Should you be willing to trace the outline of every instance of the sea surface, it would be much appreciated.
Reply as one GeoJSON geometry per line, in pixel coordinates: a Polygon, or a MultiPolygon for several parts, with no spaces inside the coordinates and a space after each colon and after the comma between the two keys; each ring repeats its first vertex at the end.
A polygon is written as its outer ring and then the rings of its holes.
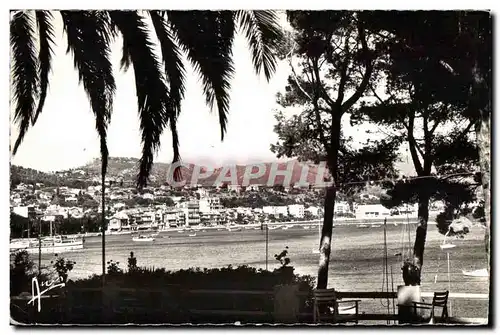
{"type": "MultiPolygon", "coordinates": [[[[309,230],[298,225],[285,230],[281,228],[268,231],[268,238],[266,242],[266,232],[259,229],[244,229],[235,232],[212,230],[198,231],[195,237],[189,237],[190,232],[162,232],[154,242],[133,242],[131,235],[106,235],[106,260],[117,261],[122,269],[126,269],[130,251],[134,252],[138,266],[163,267],[169,270],[192,268],[206,268],[245,265],[272,270],[280,265],[273,257],[288,246],[289,256],[296,273],[316,276],[319,257],[317,251],[319,244],[319,234],[317,226],[311,225],[309,230]],[[266,263],[266,244],[268,249],[266,263]]],[[[329,273],[328,286],[341,291],[391,291],[403,284],[401,272],[402,257],[409,257],[413,248],[416,226],[412,224],[392,224],[387,224],[384,239],[384,226],[359,227],[355,225],[339,225],[334,228],[329,273]],[[387,258],[387,269],[383,264],[387,258]]],[[[463,276],[462,270],[472,270],[485,268],[487,262],[484,250],[484,229],[475,225],[464,239],[447,238],[445,242],[455,244],[448,254],[440,248],[444,238],[433,224],[429,224],[424,259],[421,288],[423,292],[446,290],[464,293],[489,293],[489,279],[463,276]]],[[[69,279],[84,278],[102,271],[101,237],[86,237],[84,250],[60,254],[76,263],[69,279]]],[[[468,317],[487,317],[488,301],[469,300],[464,308],[464,301],[453,301],[453,309],[468,317]]],[[[372,301],[372,307],[387,311],[387,301],[372,301]]],[[[42,255],[42,265],[49,265],[53,255],[42,255]]]]}

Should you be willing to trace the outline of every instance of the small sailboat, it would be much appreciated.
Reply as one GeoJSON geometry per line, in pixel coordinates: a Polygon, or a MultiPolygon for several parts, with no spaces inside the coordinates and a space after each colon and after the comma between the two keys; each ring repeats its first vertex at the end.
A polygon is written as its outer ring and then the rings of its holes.
{"type": "Polygon", "coordinates": [[[454,244],[446,243],[446,240],[451,230],[450,228],[445,235],[442,244],[441,243],[440,247],[442,250],[447,249],[451,249],[455,247],[455,245],[454,244]]]}
{"type": "Polygon", "coordinates": [[[151,242],[155,241],[155,238],[151,236],[143,235],[140,235],[132,237],[132,241],[137,242],[151,242]]]}
{"type": "Polygon", "coordinates": [[[308,226],[303,226],[303,229],[307,230],[311,228],[308,226]]]}
{"type": "Polygon", "coordinates": [[[195,237],[196,236],[196,232],[193,233],[188,235],[190,237],[195,237]]]}
{"type": "MultiPolygon", "coordinates": [[[[322,224],[318,223],[318,241],[321,237],[321,225],[322,224]]],[[[314,254],[319,254],[320,252],[319,248],[317,249],[313,249],[312,252],[314,254]]]]}
{"type": "Polygon", "coordinates": [[[482,269],[474,270],[470,271],[462,270],[462,272],[464,276],[477,277],[490,277],[486,268],[484,268],[482,269]]]}

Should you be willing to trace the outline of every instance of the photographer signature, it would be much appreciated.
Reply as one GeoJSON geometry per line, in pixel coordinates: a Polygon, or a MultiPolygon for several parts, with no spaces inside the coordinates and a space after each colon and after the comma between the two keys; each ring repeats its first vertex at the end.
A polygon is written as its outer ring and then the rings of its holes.
{"type": "Polygon", "coordinates": [[[32,280],[32,299],[28,301],[28,304],[35,304],[35,300],[37,302],[38,310],[39,313],[41,310],[41,299],[42,295],[53,289],[60,287],[64,287],[65,283],[60,279],[58,279],[62,282],[52,281],[47,281],[43,282],[39,285],[37,277],[33,277],[32,280]],[[43,291],[40,291],[40,287],[45,288],[43,291]]]}

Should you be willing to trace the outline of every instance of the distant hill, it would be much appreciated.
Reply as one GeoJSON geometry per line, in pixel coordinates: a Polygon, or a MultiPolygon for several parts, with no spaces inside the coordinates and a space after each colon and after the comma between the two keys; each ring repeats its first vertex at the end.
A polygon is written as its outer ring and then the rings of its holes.
{"type": "MultiPolygon", "coordinates": [[[[97,158],[82,166],[67,170],[50,173],[41,172],[33,169],[11,165],[11,182],[15,184],[22,182],[26,183],[41,182],[48,186],[63,185],[69,182],[81,181],[86,183],[95,182],[100,182],[101,174],[101,158],[97,158]]],[[[307,183],[313,184],[327,175],[318,178],[319,169],[318,165],[302,163],[295,160],[282,163],[260,163],[265,167],[263,175],[258,178],[250,178],[250,184],[267,184],[270,177],[272,164],[278,164],[278,170],[286,170],[288,163],[293,164],[293,171],[290,183],[297,184],[301,179],[301,175],[307,166],[307,183]]],[[[234,181],[240,185],[244,182],[245,171],[253,166],[251,173],[258,173],[258,168],[250,163],[249,165],[229,165],[218,167],[206,178],[199,178],[198,183],[203,186],[212,186],[219,179],[231,185],[234,181]],[[235,179],[229,178],[233,174],[237,175],[235,179]],[[220,175],[224,172],[227,179],[220,175]]],[[[107,178],[122,181],[127,184],[135,183],[139,162],[138,158],[112,157],[108,159],[108,169],[107,178]]],[[[153,166],[150,180],[152,184],[163,184],[167,182],[172,164],[157,162],[153,166]]],[[[188,163],[182,163],[185,165],[181,168],[182,180],[190,183],[194,173],[206,173],[206,167],[188,163]]],[[[410,164],[400,163],[398,167],[403,175],[415,175],[410,164]]],[[[279,174],[272,185],[282,185],[286,177],[279,174]]]]}
{"type": "MultiPolygon", "coordinates": [[[[240,185],[244,182],[245,171],[251,171],[251,173],[257,173],[259,168],[250,164],[248,165],[228,165],[215,168],[207,178],[198,178],[198,184],[205,186],[212,186],[218,179],[230,184],[234,181],[240,185]],[[225,172],[226,179],[220,174],[225,172]],[[234,173],[236,176],[235,180],[231,178],[234,173]],[[253,166],[252,170],[249,169],[253,166]]],[[[126,181],[134,181],[138,170],[138,159],[132,158],[110,158],[108,165],[108,177],[120,178],[126,181]]],[[[315,183],[318,172],[318,166],[311,164],[304,164],[297,161],[290,161],[290,162],[278,164],[278,170],[286,170],[288,163],[293,164],[293,171],[290,183],[299,183],[302,171],[305,171],[305,167],[308,166],[307,175],[307,183],[315,183]]],[[[154,163],[151,175],[151,182],[156,183],[162,183],[166,182],[171,171],[171,164],[163,163],[154,163]]],[[[195,173],[199,175],[209,174],[206,169],[210,167],[200,166],[185,162],[181,168],[182,180],[190,183],[195,173]]],[[[88,177],[95,177],[100,176],[100,159],[95,159],[90,163],[78,168],[71,170],[78,170],[85,171],[88,177]]],[[[265,171],[261,177],[257,178],[252,178],[249,180],[250,184],[267,184],[271,170],[272,163],[262,163],[265,171]]],[[[275,184],[283,184],[285,177],[278,175],[275,179],[275,184]]]]}

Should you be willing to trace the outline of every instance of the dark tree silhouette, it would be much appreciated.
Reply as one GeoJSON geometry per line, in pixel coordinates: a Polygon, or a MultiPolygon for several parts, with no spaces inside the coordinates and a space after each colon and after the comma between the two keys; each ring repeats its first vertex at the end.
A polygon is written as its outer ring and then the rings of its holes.
{"type": "MultiPolygon", "coordinates": [[[[229,106],[230,79],[234,72],[231,49],[236,28],[242,28],[248,41],[256,73],[263,72],[268,81],[277,66],[273,51],[281,35],[274,12],[270,11],[152,11],[57,11],[27,11],[11,12],[10,41],[12,53],[12,69],[13,103],[15,107],[14,119],[19,125],[20,132],[13,149],[15,155],[30,125],[34,125],[43,108],[49,84],[49,75],[53,58],[52,46],[56,43],[52,23],[55,12],[61,16],[68,43],[68,51],[72,53],[79,78],[89,98],[96,121],[96,127],[100,139],[102,187],[102,209],[105,203],[105,177],[107,169],[108,155],[106,136],[112,110],[115,85],[110,58],[110,43],[120,34],[123,40],[123,55],[120,66],[126,71],[131,65],[134,69],[140,125],[143,146],[137,179],[138,187],[146,186],[152,168],[154,155],[160,145],[160,137],[166,127],[170,126],[175,163],[180,160],[179,143],[176,124],[184,94],[185,72],[181,57],[183,51],[201,77],[207,104],[211,107],[217,102],[222,140],[225,133],[229,106]],[[153,50],[153,34],[159,40],[164,68],[153,50]],[[154,31],[149,31],[145,20],[149,17],[153,24],[154,31]],[[38,51],[35,44],[38,39],[40,46],[38,51]]],[[[105,273],[105,237],[106,223],[104,210],[102,211],[103,273],[105,273]]],[[[174,175],[179,178],[180,169],[174,175]]]]}
{"type": "Polygon", "coordinates": [[[353,149],[349,138],[345,138],[342,133],[342,118],[347,115],[363,96],[374,76],[374,72],[377,65],[377,53],[371,46],[375,36],[366,32],[365,21],[360,18],[357,12],[337,11],[290,11],[286,13],[293,29],[288,39],[283,44],[280,52],[282,57],[288,60],[292,70],[284,94],[278,95],[278,102],[284,108],[291,106],[300,106],[303,112],[287,119],[281,110],[276,115],[277,122],[275,129],[279,139],[277,144],[271,146],[271,150],[279,157],[297,157],[301,160],[314,162],[325,161],[334,184],[327,188],[324,203],[324,214],[320,245],[320,261],[317,287],[321,289],[326,288],[327,284],[333,227],[334,208],[338,189],[348,189],[346,183],[394,176],[393,162],[396,157],[390,148],[398,144],[390,141],[373,142],[359,150],[353,149]]]}

